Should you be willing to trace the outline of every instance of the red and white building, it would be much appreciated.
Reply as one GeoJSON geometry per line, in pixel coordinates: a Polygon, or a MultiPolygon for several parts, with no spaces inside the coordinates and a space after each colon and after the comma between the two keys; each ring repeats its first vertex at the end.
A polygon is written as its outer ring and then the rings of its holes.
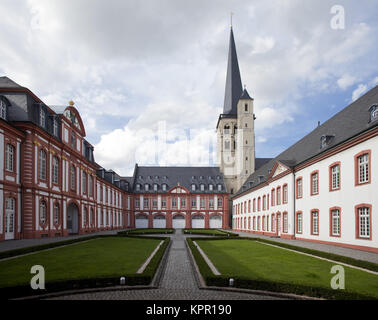
{"type": "Polygon", "coordinates": [[[375,87],[359,99],[347,107],[268,163],[257,170],[251,175],[233,198],[233,230],[286,238],[297,239],[336,245],[374,252],[378,252],[378,221],[376,214],[378,207],[378,87],[375,87]]]}
{"type": "Polygon", "coordinates": [[[93,148],[85,139],[85,129],[79,113],[72,103],[63,109],[46,105],[28,89],[20,86],[6,77],[0,77],[0,151],[0,187],[0,240],[63,236],[70,234],[81,234],[103,230],[124,228],[129,226],[132,207],[131,195],[128,191],[129,182],[110,171],[106,171],[93,161],[93,148]]]}
{"type": "Polygon", "coordinates": [[[229,229],[229,207],[228,209],[229,198],[223,178],[218,168],[214,167],[140,167],[136,165],[134,176],[134,192],[135,228],[220,228],[229,229]]]}

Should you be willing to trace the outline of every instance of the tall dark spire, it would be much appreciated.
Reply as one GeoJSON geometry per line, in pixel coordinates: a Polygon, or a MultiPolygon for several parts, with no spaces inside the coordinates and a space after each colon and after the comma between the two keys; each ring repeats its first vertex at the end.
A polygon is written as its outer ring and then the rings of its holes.
{"type": "Polygon", "coordinates": [[[237,103],[243,92],[242,87],[241,79],[238,62],[232,26],[231,27],[230,34],[230,38],[228,58],[228,62],[226,82],[225,92],[225,96],[223,112],[225,114],[237,115],[237,103]]]}

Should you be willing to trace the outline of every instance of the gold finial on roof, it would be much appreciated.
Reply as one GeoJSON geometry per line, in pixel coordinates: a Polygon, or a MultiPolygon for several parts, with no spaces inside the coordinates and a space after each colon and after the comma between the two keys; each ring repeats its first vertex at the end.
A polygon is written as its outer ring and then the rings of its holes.
{"type": "Polygon", "coordinates": [[[230,26],[232,29],[232,17],[234,13],[232,12],[230,12],[231,22],[230,26]]]}
{"type": "Polygon", "coordinates": [[[70,100],[69,103],[70,106],[74,106],[74,104],[75,104],[73,100],[70,100]]]}

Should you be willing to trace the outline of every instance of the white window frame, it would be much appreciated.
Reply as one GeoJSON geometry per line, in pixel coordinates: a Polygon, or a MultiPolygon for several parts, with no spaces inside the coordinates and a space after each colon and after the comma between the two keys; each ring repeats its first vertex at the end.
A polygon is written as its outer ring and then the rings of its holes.
{"type": "Polygon", "coordinates": [[[57,225],[59,224],[59,204],[55,202],[54,205],[54,224],[57,225]]]}
{"type": "Polygon", "coordinates": [[[302,233],[303,231],[303,217],[301,212],[300,212],[298,213],[297,214],[297,233],[302,233]]]}
{"type": "Polygon", "coordinates": [[[340,236],[340,210],[338,209],[334,209],[332,210],[331,211],[331,235],[334,236],[340,236]]]}
{"type": "Polygon", "coordinates": [[[46,224],[46,220],[47,214],[46,216],[47,205],[45,201],[41,201],[40,204],[39,208],[40,224],[42,225],[46,224]]]}
{"type": "Polygon", "coordinates": [[[6,101],[3,101],[0,97],[0,117],[5,120],[6,120],[7,114],[7,106],[5,102],[6,101]]]}
{"type": "Polygon", "coordinates": [[[8,143],[6,146],[6,160],[5,169],[8,171],[13,172],[14,170],[14,153],[15,149],[14,146],[8,143]]]}
{"type": "Polygon", "coordinates": [[[340,188],[340,166],[341,165],[337,164],[331,167],[331,180],[332,184],[331,186],[332,190],[335,190],[340,188]]]}
{"type": "Polygon", "coordinates": [[[311,212],[312,224],[312,234],[317,235],[319,234],[319,211],[313,211],[311,212]]]}
{"type": "Polygon", "coordinates": [[[320,173],[316,172],[311,175],[312,191],[312,195],[315,195],[319,193],[319,174],[320,173]]]}
{"type": "Polygon", "coordinates": [[[370,171],[369,164],[369,154],[367,153],[358,157],[358,180],[360,184],[369,182],[370,176],[370,174],[369,169],[370,171]]]}
{"type": "Polygon", "coordinates": [[[358,209],[358,222],[359,226],[358,230],[359,234],[359,238],[370,238],[370,222],[371,224],[370,217],[370,211],[369,213],[370,208],[368,207],[361,207],[359,208],[358,209]]]}
{"type": "Polygon", "coordinates": [[[47,154],[44,149],[40,149],[39,152],[38,161],[39,159],[39,178],[42,180],[46,180],[47,176],[47,154]]]}
{"type": "Polygon", "coordinates": [[[59,182],[59,161],[58,157],[54,156],[52,160],[52,177],[53,183],[58,184],[59,182]]]}

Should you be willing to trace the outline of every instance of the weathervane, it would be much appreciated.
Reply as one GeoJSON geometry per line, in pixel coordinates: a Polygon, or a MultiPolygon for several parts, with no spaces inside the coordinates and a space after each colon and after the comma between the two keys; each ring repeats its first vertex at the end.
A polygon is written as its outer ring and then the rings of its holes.
{"type": "Polygon", "coordinates": [[[230,12],[231,23],[230,27],[231,26],[232,29],[232,17],[234,13],[232,12],[230,12]]]}

